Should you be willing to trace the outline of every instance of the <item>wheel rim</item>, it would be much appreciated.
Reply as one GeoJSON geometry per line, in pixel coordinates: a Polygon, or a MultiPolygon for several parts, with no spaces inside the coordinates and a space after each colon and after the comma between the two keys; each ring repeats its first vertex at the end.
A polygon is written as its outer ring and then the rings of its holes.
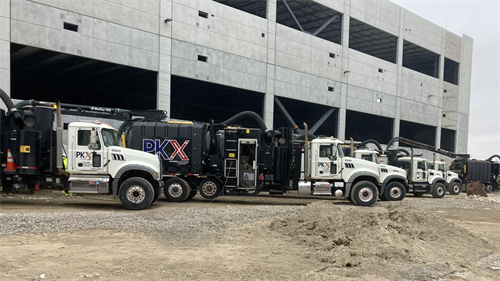
{"type": "Polygon", "coordinates": [[[373,193],[371,189],[366,187],[360,190],[358,194],[359,199],[363,202],[369,202],[373,197],[373,193]]]}
{"type": "Polygon", "coordinates": [[[180,184],[176,183],[172,183],[174,184],[169,185],[168,189],[168,193],[173,197],[179,197],[181,196],[183,192],[183,188],[180,184]]]}
{"type": "Polygon", "coordinates": [[[437,189],[437,193],[438,195],[442,195],[444,193],[444,189],[442,187],[438,187],[437,189]]]}
{"type": "Polygon", "coordinates": [[[486,189],[488,192],[492,191],[492,186],[491,185],[487,185],[486,189]]]}
{"type": "Polygon", "coordinates": [[[127,190],[127,199],[131,202],[137,203],[141,203],[145,198],[145,191],[142,187],[138,185],[136,185],[129,187],[127,190]]]}
{"type": "Polygon", "coordinates": [[[390,193],[391,197],[396,198],[398,198],[400,196],[401,192],[400,188],[396,187],[394,187],[390,189],[390,193]]]}
{"type": "Polygon", "coordinates": [[[458,193],[460,190],[460,188],[456,183],[453,187],[454,193],[458,193]]]}
{"type": "Polygon", "coordinates": [[[210,196],[215,195],[217,191],[216,184],[214,182],[208,181],[202,185],[202,190],[205,195],[210,196]]]}

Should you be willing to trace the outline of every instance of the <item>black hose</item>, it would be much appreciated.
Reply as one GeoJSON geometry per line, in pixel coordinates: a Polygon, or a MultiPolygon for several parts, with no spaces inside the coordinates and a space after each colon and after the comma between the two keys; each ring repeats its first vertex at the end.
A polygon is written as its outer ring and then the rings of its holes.
{"type": "Polygon", "coordinates": [[[267,126],[265,124],[263,120],[257,113],[250,111],[245,111],[240,113],[239,113],[228,119],[227,120],[215,125],[229,125],[233,124],[239,120],[243,118],[248,117],[253,118],[258,124],[261,129],[262,132],[265,132],[267,130],[267,126]]]}
{"type": "Polygon", "coordinates": [[[2,90],[4,89],[0,89],[0,96],[3,101],[7,107],[7,108],[11,115],[12,113],[15,122],[17,126],[22,127],[25,125],[24,120],[21,114],[20,113],[16,108],[9,96],[2,90]]]}
{"type": "Polygon", "coordinates": [[[362,147],[366,145],[368,143],[372,143],[376,145],[378,149],[378,150],[382,151],[382,148],[379,142],[373,139],[368,139],[364,141],[360,144],[360,147],[362,147]]]}
{"type": "Polygon", "coordinates": [[[403,152],[407,155],[409,156],[410,154],[407,150],[403,149],[398,149],[395,151],[399,152],[403,152]]]}
{"type": "Polygon", "coordinates": [[[494,157],[495,159],[495,157],[498,158],[500,161],[500,156],[498,155],[493,155],[486,160],[488,161],[492,161],[494,157]]]}

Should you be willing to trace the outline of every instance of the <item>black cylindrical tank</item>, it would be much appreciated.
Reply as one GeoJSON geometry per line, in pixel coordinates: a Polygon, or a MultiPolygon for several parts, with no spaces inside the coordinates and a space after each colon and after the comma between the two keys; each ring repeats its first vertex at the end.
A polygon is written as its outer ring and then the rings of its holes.
{"type": "Polygon", "coordinates": [[[18,150],[17,169],[17,174],[34,175],[39,175],[40,147],[40,132],[32,130],[18,130],[17,135],[18,150]]]}

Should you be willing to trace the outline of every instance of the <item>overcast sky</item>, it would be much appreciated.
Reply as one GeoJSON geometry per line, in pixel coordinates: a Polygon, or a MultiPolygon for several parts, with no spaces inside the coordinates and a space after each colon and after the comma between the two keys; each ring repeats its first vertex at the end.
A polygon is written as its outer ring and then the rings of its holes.
{"type": "Polygon", "coordinates": [[[471,1],[455,0],[391,0],[402,7],[460,36],[465,34],[473,38],[473,57],[470,114],[468,149],[468,153],[477,159],[485,159],[495,154],[500,154],[500,38],[500,0],[475,0],[471,1]]]}

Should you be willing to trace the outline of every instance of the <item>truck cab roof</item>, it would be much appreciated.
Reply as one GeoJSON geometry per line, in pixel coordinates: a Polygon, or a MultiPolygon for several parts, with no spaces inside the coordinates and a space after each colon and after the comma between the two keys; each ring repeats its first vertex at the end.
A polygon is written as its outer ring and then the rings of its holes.
{"type": "Polygon", "coordinates": [[[89,127],[98,128],[115,129],[115,128],[108,124],[103,123],[98,121],[80,121],[78,122],[73,122],[68,125],[68,127],[89,127]]]}

